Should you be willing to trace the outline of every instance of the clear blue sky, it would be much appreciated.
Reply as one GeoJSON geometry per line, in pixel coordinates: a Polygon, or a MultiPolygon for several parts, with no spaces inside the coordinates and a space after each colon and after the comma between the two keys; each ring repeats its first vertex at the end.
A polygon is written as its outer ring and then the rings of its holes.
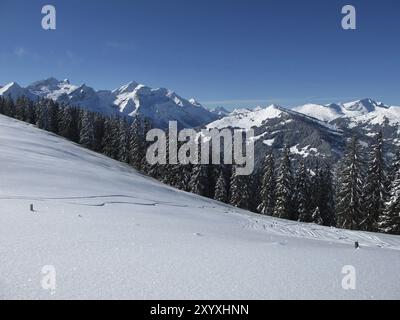
{"type": "Polygon", "coordinates": [[[246,106],[266,105],[273,102],[288,106],[311,102],[322,103],[346,101],[364,97],[369,97],[400,106],[400,0],[303,0],[245,0],[125,0],[42,1],[32,0],[0,0],[0,85],[12,81],[26,85],[36,80],[53,76],[61,79],[68,78],[75,84],[85,83],[97,89],[112,89],[132,80],[155,87],[167,87],[187,98],[193,97],[207,105],[246,106]],[[41,27],[41,9],[44,4],[54,4],[57,10],[57,31],[44,31],[41,27]],[[346,4],[353,4],[357,10],[357,31],[344,31],[341,27],[341,7],[346,4]]]}

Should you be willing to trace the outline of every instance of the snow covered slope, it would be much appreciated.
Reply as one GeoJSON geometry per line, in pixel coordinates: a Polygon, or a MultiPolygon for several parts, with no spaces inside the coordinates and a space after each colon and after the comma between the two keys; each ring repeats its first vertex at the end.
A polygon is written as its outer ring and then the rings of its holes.
{"type": "Polygon", "coordinates": [[[208,124],[206,128],[216,128],[220,129],[230,127],[235,128],[250,129],[253,127],[258,127],[262,125],[265,121],[269,119],[280,118],[283,112],[281,108],[274,105],[272,105],[265,108],[258,107],[253,110],[247,109],[237,109],[228,115],[221,119],[208,124]]]}
{"type": "Polygon", "coordinates": [[[14,100],[22,95],[34,100],[39,97],[46,98],[68,105],[81,107],[93,111],[102,113],[107,115],[116,114],[121,114],[127,116],[133,116],[135,115],[144,116],[151,119],[154,126],[162,128],[168,127],[168,121],[177,121],[180,128],[188,128],[202,126],[221,117],[222,116],[208,110],[193,99],[187,100],[179,96],[173,91],[163,88],[154,89],[134,82],[131,82],[112,91],[108,90],[103,90],[97,91],[90,87],[84,84],[79,86],[73,85],[67,79],[60,81],[54,78],[51,78],[39,81],[32,84],[25,89],[14,83],[9,84],[0,89],[0,95],[11,96],[14,100]]]}
{"type": "Polygon", "coordinates": [[[257,215],[190,194],[175,190],[137,173],[133,169],[21,122],[0,115],[0,299],[12,298],[61,299],[73,298],[208,299],[337,298],[341,299],[400,298],[400,237],[340,230],[276,219],[257,215]],[[52,294],[41,287],[42,267],[51,264],[56,270],[56,292],[52,294]],[[344,275],[340,272],[345,265],[355,266],[357,274],[356,290],[343,290],[341,284],[344,275]],[[361,249],[354,250],[354,241],[360,241],[361,249]],[[32,202],[36,211],[32,213],[28,207],[32,202]]]}

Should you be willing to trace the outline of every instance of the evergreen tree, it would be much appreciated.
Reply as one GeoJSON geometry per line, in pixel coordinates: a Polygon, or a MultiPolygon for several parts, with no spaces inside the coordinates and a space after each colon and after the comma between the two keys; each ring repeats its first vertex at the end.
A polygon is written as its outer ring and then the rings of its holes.
{"type": "Polygon", "coordinates": [[[102,152],[107,156],[111,158],[116,159],[118,155],[118,141],[119,143],[118,134],[118,122],[114,118],[108,117],[105,121],[105,125],[104,123],[105,130],[102,143],[102,152]]]}
{"type": "Polygon", "coordinates": [[[277,199],[274,212],[274,216],[285,219],[294,219],[293,208],[293,180],[289,148],[286,145],[283,150],[282,157],[278,171],[277,180],[277,184],[276,191],[277,199]]]}
{"type": "Polygon", "coordinates": [[[59,130],[59,105],[52,100],[48,100],[47,99],[46,104],[48,115],[48,130],[53,133],[58,134],[59,130]]]}
{"type": "Polygon", "coordinates": [[[301,160],[300,163],[296,179],[295,194],[295,199],[297,211],[298,216],[296,220],[303,222],[312,222],[312,214],[309,207],[310,203],[310,199],[309,190],[310,184],[307,170],[305,164],[303,160],[301,160]]]}
{"type": "Polygon", "coordinates": [[[36,104],[31,101],[27,101],[26,112],[26,121],[31,124],[35,124],[36,122],[36,104]]]}
{"type": "MultiPolygon", "coordinates": [[[[148,142],[146,138],[148,132],[153,129],[153,126],[151,120],[147,118],[145,118],[143,122],[143,133],[142,131],[143,139],[144,155],[146,155],[146,153],[148,149],[151,144],[151,142],[148,142]]],[[[144,156],[142,160],[142,165],[141,163],[142,171],[146,173],[147,173],[151,170],[151,166],[150,165],[147,161],[146,156],[144,156]]]]}
{"type": "Polygon", "coordinates": [[[26,120],[26,107],[28,99],[27,99],[24,97],[20,97],[16,100],[15,105],[15,118],[19,120],[24,121],[26,120]]]}
{"type": "MultiPolygon", "coordinates": [[[[393,159],[392,163],[389,170],[389,175],[387,176],[394,178],[400,170],[400,150],[397,150],[396,154],[393,159]]],[[[391,184],[389,180],[390,179],[387,179],[388,183],[387,185],[388,187],[387,189],[391,188],[391,184]]]]}
{"type": "Polygon", "coordinates": [[[49,131],[50,126],[49,123],[49,117],[48,110],[46,102],[46,100],[40,100],[38,103],[36,110],[37,114],[36,115],[36,124],[39,129],[43,129],[44,130],[49,131]]]}
{"type": "Polygon", "coordinates": [[[372,147],[366,180],[363,215],[361,223],[361,229],[368,231],[378,231],[378,218],[382,215],[385,208],[385,203],[387,199],[387,180],[384,162],[383,147],[383,135],[381,131],[377,136],[375,142],[372,147]]]}
{"type": "Polygon", "coordinates": [[[248,210],[251,208],[251,198],[249,182],[249,176],[238,175],[236,169],[233,169],[230,185],[230,204],[237,207],[248,210]]]}
{"type": "Polygon", "coordinates": [[[379,222],[378,227],[381,232],[389,233],[393,234],[400,235],[400,169],[399,169],[391,185],[389,201],[386,204],[385,209],[383,213],[379,218],[379,222]]]}
{"type": "Polygon", "coordinates": [[[4,97],[0,96],[0,114],[3,114],[4,116],[5,112],[5,101],[4,97]]]}
{"type": "MultiPolygon", "coordinates": [[[[132,123],[130,127],[130,131],[129,138],[130,136],[129,149],[129,164],[137,170],[142,170],[143,158],[146,156],[144,150],[144,138],[142,134],[141,123],[138,117],[135,116],[132,123]]],[[[155,174],[153,177],[158,178],[155,174]]]]}
{"type": "Polygon", "coordinates": [[[190,164],[187,165],[179,164],[177,169],[178,180],[176,184],[176,188],[177,188],[184,191],[190,191],[190,187],[189,186],[191,178],[192,168],[193,166],[190,164]]]}
{"type": "Polygon", "coordinates": [[[95,114],[94,119],[94,150],[98,152],[102,152],[102,143],[105,132],[105,119],[102,115],[98,114],[95,114]]]}
{"type": "Polygon", "coordinates": [[[214,199],[221,202],[228,203],[228,195],[229,197],[227,183],[223,169],[221,169],[216,183],[215,190],[214,199]]]}
{"type": "Polygon", "coordinates": [[[73,124],[73,121],[71,109],[67,107],[63,107],[62,109],[61,107],[59,114],[60,114],[58,128],[59,126],[59,134],[64,137],[68,139],[72,139],[73,135],[73,133],[71,129],[73,124]]]}
{"type": "Polygon", "coordinates": [[[356,137],[353,137],[348,145],[343,159],[340,166],[341,170],[339,180],[337,206],[337,223],[339,228],[350,229],[354,230],[359,229],[360,219],[362,215],[362,206],[363,192],[362,192],[364,183],[363,170],[362,150],[359,141],[356,137]]]}
{"type": "Polygon", "coordinates": [[[94,147],[94,121],[93,114],[87,111],[83,111],[82,114],[81,124],[80,137],[80,144],[85,147],[89,149],[93,149],[94,147]]]}
{"type": "Polygon", "coordinates": [[[263,174],[261,184],[260,198],[261,202],[257,209],[261,214],[268,215],[273,215],[276,201],[276,193],[275,195],[276,189],[275,162],[274,157],[272,153],[267,153],[264,163],[263,174]]]}
{"type": "Polygon", "coordinates": [[[5,102],[3,110],[4,110],[4,115],[8,116],[9,117],[14,117],[15,115],[15,105],[13,100],[10,97],[5,99],[5,102]]]}
{"type": "Polygon", "coordinates": [[[208,174],[207,165],[198,164],[193,166],[193,169],[189,185],[190,192],[203,196],[208,196],[208,177],[207,172],[208,174]]]}
{"type": "Polygon", "coordinates": [[[117,159],[121,162],[128,163],[129,159],[129,136],[128,127],[127,123],[125,119],[120,119],[119,124],[119,131],[118,154],[117,159]]]}
{"type": "Polygon", "coordinates": [[[318,189],[314,191],[317,196],[316,206],[319,209],[321,217],[323,221],[323,225],[328,226],[336,226],[335,205],[335,190],[334,186],[332,170],[331,166],[326,162],[321,169],[317,171],[317,183],[316,185],[318,189]]]}
{"type": "MultiPolygon", "coordinates": [[[[177,178],[175,174],[176,169],[176,165],[170,164],[169,149],[169,130],[166,134],[166,164],[162,164],[160,167],[161,173],[160,177],[161,179],[160,181],[166,184],[173,186],[176,184],[176,180],[177,178]]],[[[150,165],[149,171],[153,170],[152,169],[150,165]]]]}

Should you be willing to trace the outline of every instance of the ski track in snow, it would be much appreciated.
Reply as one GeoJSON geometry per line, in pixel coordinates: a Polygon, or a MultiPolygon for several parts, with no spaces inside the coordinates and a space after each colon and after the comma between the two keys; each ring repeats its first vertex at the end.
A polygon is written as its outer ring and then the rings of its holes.
{"type": "MultiPolygon", "coordinates": [[[[243,228],[266,231],[282,235],[288,235],[301,238],[321,240],[322,241],[336,241],[344,243],[353,243],[357,241],[363,246],[375,246],[381,248],[388,248],[396,250],[400,250],[400,238],[396,241],[390,240],[386,241],[380,238],[386,235],[377,235],[373,233],[337,229],[311,224],[292,222],[285,220],[269,217],[265,217],[257,215],[256,217],[248,217],[246,222],[241,223],[243,228]]],[[[67,204],[83,206],[102,207],[102,206],[120,204],[138,206],[159,206],[202,209],[216,209],[216,206],[192,206],[160,201],[156,201],[152,199],[142,198],[126,195],[104,195],[90,196],[68,197],[44,197],[6,196],[2,195],[0,200],[17,200],[40,201],[61,201],[67,204]],[[113,198],[109,201],[91,203],[71,202],[66,200],[78,200],[103,199],[106,198],[113,198]],[[117,201],[118,198],[136,199],[143,202],[117,201]]],[[[230,208],[224,213],[236,214],[242,217],[246,213],[230,208]]]]}

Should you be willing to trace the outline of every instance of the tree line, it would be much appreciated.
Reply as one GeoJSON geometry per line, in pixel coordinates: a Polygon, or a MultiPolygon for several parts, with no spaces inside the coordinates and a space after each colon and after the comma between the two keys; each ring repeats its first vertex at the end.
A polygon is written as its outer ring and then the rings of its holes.
{"type": "Polygon", "coordinates": [[[376,135],[374,143],[366,148],[361,145],[357,137],[353,137],[348,143],[342,160],[334,166],[327,161],[319,161],[311,167],[307,167],[304,161],[294,159],[288,146],[284,147],[278,160],[272,153],[267,153],[262,167],[249,176],[237,175],[233,165],[169,165],[149,165],[146,160],[146,151],[149,145],[145,138],[146,133],[152,128],[150,120],[137,117],[126,118],[115,116],[108,116],[74,107],[61,105],[49,99],[44,99],[34,102],[23,97],[14,101],[0,96],[0,113],[34,125],[41,129],[54,133],[94,151],[128,164],[137,170],[173,187],[207,197],[241,208],[262,214],[290,220],[349,229],[400,234],[400,152],[388,167],[385,162],[384,151],[384,140],[381,132],[376,135]]]}

